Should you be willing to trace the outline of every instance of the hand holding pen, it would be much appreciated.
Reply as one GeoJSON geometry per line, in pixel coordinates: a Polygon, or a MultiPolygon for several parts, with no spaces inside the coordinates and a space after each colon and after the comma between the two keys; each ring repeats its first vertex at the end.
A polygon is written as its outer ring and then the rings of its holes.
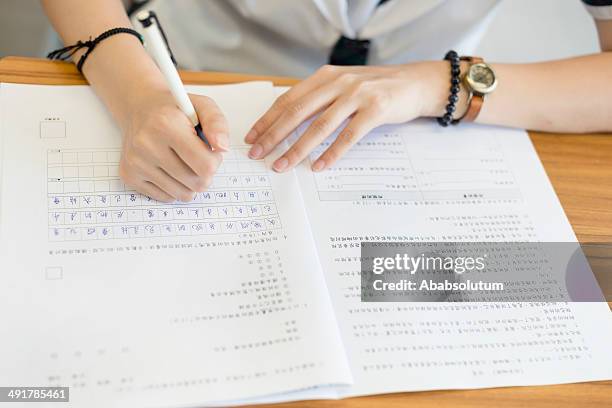
{"type": "Polygon", "coordinates": [[[143,89],[142,94],[133,96],[138,100],[129,116],[129,122],[123,125],[123,148],[120,166],[120,176],[129,186],[157,200],[165,202],[192,200],[196,192],[205,191],[212,182],[212,178],[222,160],[221,152],[229,149],[229,135],[228,126],[223,114],[213,100],[207,97],[187,94],[181,82],[159,30],[152,23],[149,28],[144,30],[146,44],[160,71],[165,75],[149,89],[143,89]],[[154,40],[156,31],[158,39],[154,40]]]}

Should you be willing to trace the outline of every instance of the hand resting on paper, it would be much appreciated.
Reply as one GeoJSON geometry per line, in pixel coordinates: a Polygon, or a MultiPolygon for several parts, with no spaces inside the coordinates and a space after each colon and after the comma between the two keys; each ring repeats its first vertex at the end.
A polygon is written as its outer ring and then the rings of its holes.
{"type": "Polygon", "coordinates": [[[391,66],[324,66],[311,76],[293,87],[278,98],[272,106],[255,124],[244,140],[252,146],[249,153],[249,158],[258,159],[265,157],[283,140],[304,121],[318,114],[300,139],[283,155],[274,162],[273,169],[279,172],[287,171],[303,160],[316,147],[346,121],[347,123],[334,142],[312,165],[312,170],[321,171],[331,166],[356,143],[372,129],[383,124],[406,122],[421,116],[442,115],[448,94],[449,72],[447,63],[440,61],[391,66]]]}

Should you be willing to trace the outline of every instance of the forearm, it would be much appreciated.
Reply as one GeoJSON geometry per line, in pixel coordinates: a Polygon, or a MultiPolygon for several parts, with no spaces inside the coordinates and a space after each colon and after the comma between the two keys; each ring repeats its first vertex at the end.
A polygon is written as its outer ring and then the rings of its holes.
{"type": "MultiPolygon", "coordinates": [[[[612,52],[604,53],[556,61],[528,64],[492,64],[499,81],[497,89],[486,97],[483,107],[477,119],[478,123],[517,127],[543,131],[580,133],[585,132],[612,131],[612,105],[610,101],[612,94],[612,52]]],[[[448,73],[447,71],[442,82],[437,81],[435,96],[438,100],[430,112],[431,116],[440,116],[443,112],[446,101],[444,95],[448,96],[448,73]]],[[[458,107],[458,115],[465,111],[466,97],[463,88],[463,94],[458,107]]],[[[437,64],[435,70],[441,70],[437,64]]],[[[445,71],[449,70],[446,64],[445,71]]]]}
{"type": "MultiPolygon", "coordinates": [[[[143,98],[143,89],[165,89],[163,77],[136,37],[126,34],[119,34],[102,41],[89,56],[83,67],[83,73],[120,125],[127,123],[133,107],[138,106],[139,98],[143,98]]],[[[43,0],[42,3],[49,18],[65,44],[71,44],[97,36],[110,28],[131,26],[120,0],[43,0]]],[[[76,63],[84,51],[80,51],[73,56],[76,63]]]]}
{"type": "Polygon", "coordinates": [[[488,96],[478,119],[480,123],[505,125],[552,132],[585,132],[612,131],[612,52],[563,60],[533,64],[514,65],[498,64],[494,68],[499,78],[498,89],[488,96]]]}

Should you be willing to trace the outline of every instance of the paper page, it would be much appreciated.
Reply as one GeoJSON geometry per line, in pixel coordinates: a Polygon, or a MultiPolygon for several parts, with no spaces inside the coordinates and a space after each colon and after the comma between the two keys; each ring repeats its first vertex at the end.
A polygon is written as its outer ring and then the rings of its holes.
{"type": "Polygon", "coordinates": [[[62,87],[2,85],[1,101],[4,148],[2,191],[2,250],[0,308],[3,317],[0,382],[4,384],[71,387],[71,406],[193,406],[233,399],[242,399],[322,385],[350,383],[351,378],[308,225],[295,174],[276,175],[261,163],[248,160],[242,138],[252,123],[271,103],[274,88],[266,83],[190,88],[213,97],[227,116],[231,127],[232,150],[226,156],[209,192],[199,194],[192,203],[165,205],[129,191],[118,178],[117,167],[120,155],[120,134],[89,87],[62,87]]]}
{"type": "Polygon", "coordinates": [[[320,173],[310,172],[310,165],[332,141],[327,141],[297,170],[305,203],[355,381],[354,385],[338,388],[339,395],[346,396],[402,391],[544,384],[610,379],[612,375],[612,316],[606,303],[543,304],[536,306],[526,303],[362,303],[360,299],[360,241],[511,241],[572,242],[575,237],[526,133],[518,130],[466,125],[445,129],[425,120],[410,124],[378,128],[359,143],[333,168],[320,173]]]}

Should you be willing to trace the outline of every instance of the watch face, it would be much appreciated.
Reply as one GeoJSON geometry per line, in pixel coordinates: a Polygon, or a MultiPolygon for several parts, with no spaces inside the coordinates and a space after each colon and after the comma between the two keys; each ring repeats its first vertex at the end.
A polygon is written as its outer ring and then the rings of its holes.
{"type": "Polygon", "coordinates": [[[488,65],[481,63],[473,64],[470,68],[466,79],[474,91],[481,93],[488,93],[492,91],[495,87],[497,83],[494,71],[488,65]]]}

